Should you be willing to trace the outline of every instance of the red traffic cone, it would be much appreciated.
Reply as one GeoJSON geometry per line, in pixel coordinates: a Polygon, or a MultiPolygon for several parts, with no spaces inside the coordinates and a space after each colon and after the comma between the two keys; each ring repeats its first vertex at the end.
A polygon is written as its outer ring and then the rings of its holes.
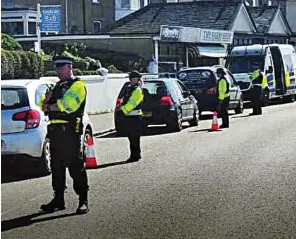
{"type": "Polygon", "coordinates": [[[217,115],[218,115],[216,111],[213,113],[212,127],[212,131],[218,131],[219,127],[217,115]]]}
{"type": "Polygon", "coordinates": [[[93,141],[92,137],[88,137],[87,140],[87,148],[86,153],[85,168],[89,169],[90,168],[97,168],[97,166],[96,155],[93,141]]]}

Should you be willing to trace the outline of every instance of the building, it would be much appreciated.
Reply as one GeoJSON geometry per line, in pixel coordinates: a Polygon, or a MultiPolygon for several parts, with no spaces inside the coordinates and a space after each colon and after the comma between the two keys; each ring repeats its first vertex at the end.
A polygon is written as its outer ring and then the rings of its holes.
{"type": "Polygon", "coordinates": [[[148,5],[149,0],[115,0],[115,19],[116,21],[146,6],[147,5],[148,5]]]}
{"type": "MultiPolygon", "coordinates": [[[[103,29],[108,27],[111,24],[115,22],[115,2],[111,1],[91,0],[87,1],[73,0],[66,0],[62,1],[58,0],[41,0],[40,5],[60,5],[61,9],[61,34],[97,34],[101,33],[103,29]]],[[[32,0],[1,0],[1,12],[2,10],[1,21],[2,31],[11,35],[23,35],[27,36],[36,34],[36,24],[37,8],[36,1],[32,0]]]]}

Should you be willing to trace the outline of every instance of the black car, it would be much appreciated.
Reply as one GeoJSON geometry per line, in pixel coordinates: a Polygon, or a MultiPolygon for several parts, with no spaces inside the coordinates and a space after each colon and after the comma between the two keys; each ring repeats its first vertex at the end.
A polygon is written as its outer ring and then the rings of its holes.
{"type": "MultiPolygon", "coordinates": [[[[144,96],[142,111],[143,111],[143,126],[144,128],[150,125],[160,125],[165,124],[173,131],[180,131],[182,128],[182,122],[189,122],[190,126],[197,126],[199,119],[198,103],[194,96],[193,97],[182,82],[174,78],[155,78],[153,79],[145,79],[142,84],[142,88],[144,96]]],[[[125,88],[130,84],[127,81],[123,86],[118,96],[116,105],[120,103],[124,93],[125,88]]],[[[118,114],[115,112],[114,116],[115,120],[115,126],[116,130],[120,135],[120,120],[118,114]]]]}
{"type": "MultiPolygon", "coordinates": [[[[200,67],[186,68],[182,69],[178,72],[177,77],[190,91],[195,97],[199,103],[199,112],[206,111],[217,111],[218,99],[216,89],[217,91],[217,85],[218,79],[216,71],[221,66],[213,66],[211,67],[200,67]]],[[[234,110],[236,114],[243,113],[244,108],[243,101],[243,96],[241,91],[238,85],[233,76],[227,69],[222,67],[226,73],[225,79],[229,82],[230,90],[230,102],[229,109],[234,110]]]]}

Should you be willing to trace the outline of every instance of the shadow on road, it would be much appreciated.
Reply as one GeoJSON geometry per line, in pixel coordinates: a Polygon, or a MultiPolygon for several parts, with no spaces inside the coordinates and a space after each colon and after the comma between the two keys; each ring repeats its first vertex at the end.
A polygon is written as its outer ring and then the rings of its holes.
{"type": "Polygon", "coordinates": [[[33,214],[20,217],[8,220],[2,221],[1,224],[1,230],[2,232],[18,228],[29,226],[35,223],[37,223],[62,218],[79,215],[75,213],[74,213],[59,215],[52,216],[43,218],[36,219],[32,219],[40,216],[45,215],[51,213],[41,212],[36,212],[38,213],[33,213],[33,214]]]}
{"type": "Polygon", "coordinates": [[[3,158],[2,157],[1,168],[1,184],[19,181],[28,180],[30,179],[43,177],[46,176],[41,174],[37,172],[36,171],[36,164],[35,166],[33,162],[30,162],[26,160],[24,162],[16,161],[11,161],[7,160],[7,161],[3,158]]]}
{"type": "Polygon", "coordinates": [[[190,133],[205,132],[210,132],[208,133],[214,132],[218,132],[223,130],[219,129],[215,131],[214,131],[211,129],[198,129],[200,130],[189,131],[190,133]]]}

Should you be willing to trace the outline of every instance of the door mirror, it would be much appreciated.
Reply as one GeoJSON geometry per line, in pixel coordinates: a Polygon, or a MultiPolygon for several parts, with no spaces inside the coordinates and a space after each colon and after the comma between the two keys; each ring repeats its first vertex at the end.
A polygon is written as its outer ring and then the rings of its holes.
{"type": "Polygon", "coordinates": [[[190,96],[190,92],[186,91],[185,91],[182,93],[184,98],[186,98],[190,96]]]}

